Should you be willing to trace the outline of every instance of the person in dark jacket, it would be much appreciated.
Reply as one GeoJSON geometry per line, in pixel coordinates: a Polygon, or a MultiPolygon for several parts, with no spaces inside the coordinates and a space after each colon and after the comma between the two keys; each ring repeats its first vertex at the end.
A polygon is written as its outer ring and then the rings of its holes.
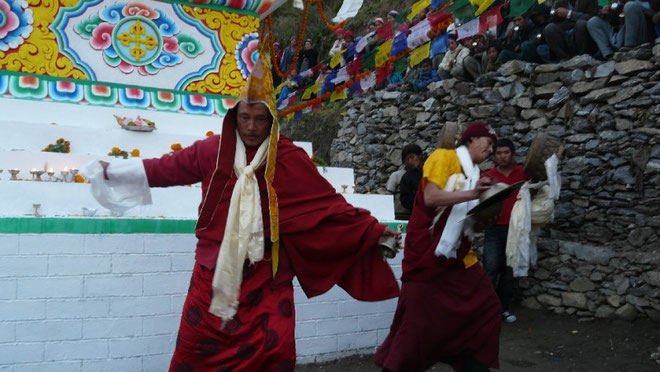
{"type": "Polygon", "coordinates": [[[572,58],[574,56],[584,54],[592,54],[596,51],[596,47],[587,29],[587,22],[589,18],[598,14],[598,0],[564,0],[556,3],[555,8],[552,12],[552,22],[544,28],[543,35],[551,51],[552,59],[565,60],[572,58]]]}
{"type": "Polygon", "coordinates": [[[318,59],[318,52],[313,46],[311,38],[305,41],[304,47],[301,51],[297,66],[298,72],[303,72],[317,65],[318,59]]]}
{"type": "Polygon", "coordinates": [[[517,59],[528,62],[539,63],[544,63],[544,60],[540,57],[539,51],[548,50],[547,45],[543,36],[543,31],[549,23],[550,9],[544,4],[536,4],[531,9],[524,17],[522,16],[515,17],[506,32],[506,41],[503,46],[498,58],[501,63],[505,63],[510,60],[517,59]]]}
{"type": "Polygon", "coordinates": [[[416,92],[424,91],[428,91],[428,85],[433,82],[439,81],[440,78],[436,71],[432,67],[432,63],[430,59],[426,59],[420,63],[420,69],[419,73],[413,83],[413,87],[416,92]]]}

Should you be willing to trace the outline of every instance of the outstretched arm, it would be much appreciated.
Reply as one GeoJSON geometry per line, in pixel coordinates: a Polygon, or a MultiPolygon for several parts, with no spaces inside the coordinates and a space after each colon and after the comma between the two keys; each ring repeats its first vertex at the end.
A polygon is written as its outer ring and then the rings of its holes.
{"type": "Polygon", "coordinates": [[[162,187],[188,185],[202,181],[203,177],[203,173],[200,164],[200,153],[203,149],[203,147],[208,146],[207,141],[218,141],[217,137],[212,137],[207,140],[195,142],[193,145],[182,150],[174,152],[174,154],[152,159],[145,159],[143,162],[148,181],[150,187],[162,187]]]}

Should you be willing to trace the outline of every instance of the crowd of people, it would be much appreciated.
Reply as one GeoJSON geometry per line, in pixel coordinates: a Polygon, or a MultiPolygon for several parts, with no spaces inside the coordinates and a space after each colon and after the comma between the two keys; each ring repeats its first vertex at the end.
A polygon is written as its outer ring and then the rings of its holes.
{"type": "MultiPolygon", "coordinates": [[[[602,8],[597,0],[556,0],[533,5],[524,15],[509,16],[509,2],[504,3],[501,9],[503,22],[481,33],[460,40],[454,23],[447,28],[448,40],[445,51],[436,53],[412,68],[392,71],[388,78],[377,85],[377,89],[426,91],[430,83],[449,78],[472,81],[484,73],[497,70],[502,64],[514,59],[535,63],[557,63],[585,53],[602,60],[611,58],[614,52],[627,50],[646,43],[653,43],[660,34],[660,0],[630,0],[612,1],[602,8]]],[[[409,23],[394,10],[388,13],[386,20],[380,17],[374,18],[362,35],[355,37],[352,31],[339,29],[335,33],[336,39],[326,57],[331,58],[346,49],[340,62],[334,69],[338,69],[377,47],[385,33],[389,39],[401,33],[408,33],[411,27],[423,20],[434,10],[426,8],[409,23]]],[[[334,87],[324,81],[332,70],[326,61],[319,64],[319,53],[314,47],[311,40],[307,40],[300,53],[297,64],[280,91],[280,101],[291,93],[316,83],[321,87],[321,93],[334,87]]],[[[286,70],[290,65],[296,50],[296,39],[292,38],[289,46],[282,50],[276,44],[276,59],[281,70],[286,70]]],[[[493,7],[503,3],[498,0],[493,7]]],[[[282,82],[276,79],[276,86],[282,82]]]]}

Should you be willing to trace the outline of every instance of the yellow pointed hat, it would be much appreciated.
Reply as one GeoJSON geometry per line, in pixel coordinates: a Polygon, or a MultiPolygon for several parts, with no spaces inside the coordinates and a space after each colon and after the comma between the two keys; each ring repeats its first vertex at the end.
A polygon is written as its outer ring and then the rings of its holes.
{"type": "Polygon", "coordinates": [[[241,101],[248,103],[261,103],[265,104],[273,117],[273,121],[269,138],[268,152],[266,164],[265,177],[267,185],[269,201],[270,229],[270,234],[272,245],[272,271],[273,277],[276,275],[279,262],[279,216],[277,196],[273,186],[277,151],[277,145],[279,138],[279,126],[274,91],[270,58],[266,44],[262,38],[258,59],[246,83],[243,87],[237,99],[234,107],[241,101]]]}

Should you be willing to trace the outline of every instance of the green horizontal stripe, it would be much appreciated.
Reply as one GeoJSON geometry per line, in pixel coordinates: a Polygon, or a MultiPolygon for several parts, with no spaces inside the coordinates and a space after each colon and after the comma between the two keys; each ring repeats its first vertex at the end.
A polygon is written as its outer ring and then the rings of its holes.
{"type": "MultiPolygon", "coordinates": [[[[59,218],[7,217],[0,219],[0,233],[7,234],[56,234],[60,233],[75,234],[193,234],[196,220],[145,219],[101,218],[59,218]]],[[[385,222],[387,226],[396,230],[399,222],[385,222]]]]}

